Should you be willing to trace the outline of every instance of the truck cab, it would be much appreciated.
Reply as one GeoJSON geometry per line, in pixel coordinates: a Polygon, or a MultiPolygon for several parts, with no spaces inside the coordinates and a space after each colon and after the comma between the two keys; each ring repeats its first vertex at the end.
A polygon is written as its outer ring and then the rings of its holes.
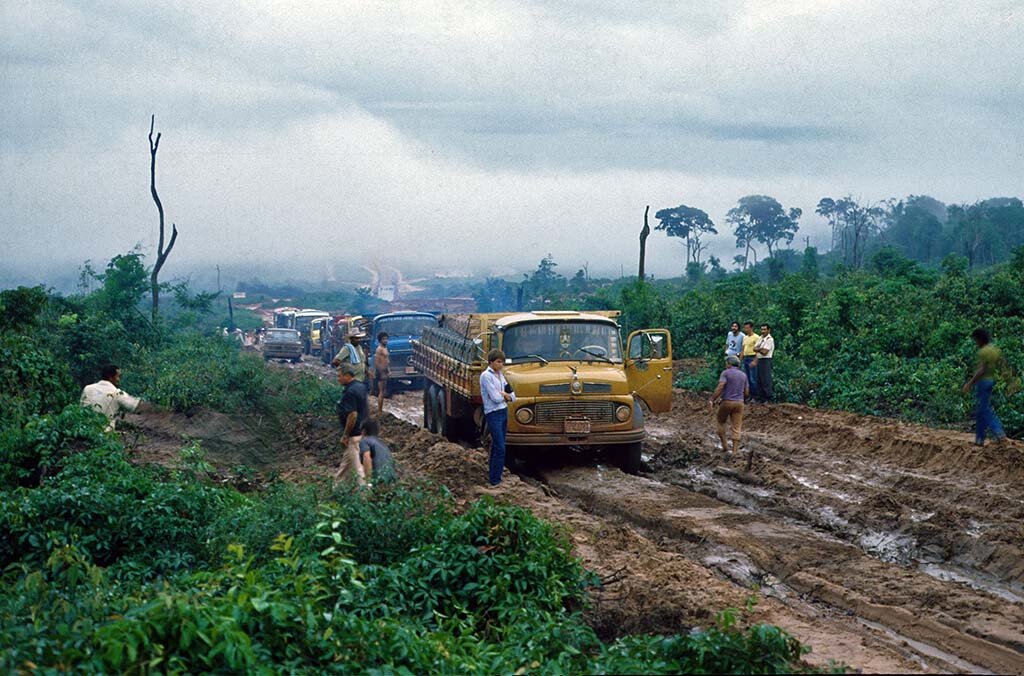
{"type": "Polygon", "coordinates": [[[378,336],[381,332],[386,332],[389,337],[388,348],[390,359],[389,391],[396,386],[402,386],[411,389],[418,389],[423,387],[423,373],[411,363],[413,351],[412,342],[422,336],[425,329],[438,326],[438,319],[434,314],[423,312],[403,311],[378,315],[373,320],[368,337],[370,355],[368,365],[373,368],[376,349],[379,345],[378,336]]]}

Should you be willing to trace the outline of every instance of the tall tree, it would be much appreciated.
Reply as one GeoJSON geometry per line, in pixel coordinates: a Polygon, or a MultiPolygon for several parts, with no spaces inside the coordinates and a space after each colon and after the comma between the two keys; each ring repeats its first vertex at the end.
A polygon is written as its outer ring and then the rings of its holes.
{"type": "Polygon", "coordinates": [[[848,195],[838,200],[826,197],[819,201],[816,212],[826,218],[831,224],[833,233],[833,249],[841,248],[844,263],[855,268],[861,268],[868,238],[879,230],[886,212],[881,204],[864,205],[848,195]]]}
{"type": "Polygon", "coordinates": [[[707,249],[707,244],[702,242],[702,237],[707,234],[717,234],[717,230],[707,213],[702,210],[684,205],[680,205],[676,207],[659,210],[655,216],[660,222],[655,229],[665,231],[669,236],[682,239],[685,243],[687,254],[687,263],[700,263],[703,250],[707,249]]]}
{"type": "Polygon", "coordinates": [[[803,213],[799,208],[792,208],[786,211],[778,201],[771,197],[763,195],[749,195],[739,199],[737,205],[727,213],[726,220],[732,225],[738,248],[744,249],[743,260],[743,270],[747,268],[751,253],[756,257],[755,242],[765,245],[771,258],[775,256],[781,242],[791,243],[799,227],[797,222],[803,213]]]}
{"type": "Polygon", "coordinates": [[[155,114],[151,118],[151,126],[149,134],[149,143],[151,158],[150,183],[151,195],[159,212],[159,238],[157,250],[157,257],[150,275],[152,303],[152,319],[154,323],[157,321],[159,312],[159,274],[167,258],[174,246],[178,233],[176,225],[172,222],[172,233],[165,250],[165,219],[163,206],[157,192],[155,181],[156,160],[161,134],[157,133],[154,139],[155,114]]]}

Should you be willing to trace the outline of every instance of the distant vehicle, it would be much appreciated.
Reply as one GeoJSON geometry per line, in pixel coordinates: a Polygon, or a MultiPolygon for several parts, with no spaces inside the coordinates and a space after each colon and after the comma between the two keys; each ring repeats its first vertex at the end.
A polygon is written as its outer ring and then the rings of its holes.
{"type": "Polygon", "coordinates": [[[629,335],[623,352],[617,311],[583,312],[539,311],[445,316],[441,326],[426,329],[422,338],[413,342],[413,365],[425,373],[424,425],[433,432],[453,438],[474,435],[484,427],[479,379],[489,350],[500,347],[506,354],[505,374],[517,397],[509,407],[507,444],[519,454],[543,454],[552,446],[574,446],[594,452],[603,447],[612,453],[614,462],[630,473],[639,471],[645,430],[641,402],[654,413],[672,409],[672,360],[670,331],[663,329],[638,330],[629,335]]]}
{"type": "Polygon", "coordinates": [[[332,317],[328,316],[313,319],[310,325],[308,346],[309,344],[309,354],[320,357],[323,351],[324,341],[331,328],[332,317]]]}
{"type": "Polygon", "coordinates": [[[287,310],[275,312],[274,326],[277,328],[284,328],[295,329],[295,311],[287,310]]]}
{"type": "Polygon", "coordinates": [[[303,344],[304,354],[312,354],[311,349],[311,326],[314,319],[330,317],[330,314],[324,311],[313,309],[302,309],[295,313],[295,323],[294,328],[299,331],[303,344]]]}
{"type": "Polygon", "coordinates": [[[278,359],[285,359],[297,363],[301,361],[303,350],[303,343],[298,330],[287,328],[271,328],[266,330],[265,336],[262,345],[265,360],[278,359]]]}
{"type": "MultiPolygon", "coordinates": [[[[360,315],[339,315],[329,319],[326,334],[322,334],[321,359],[324,364],[330,364],[333,358],[347,341],[350,334],[354,332],[366,333],[368,320],[360,315]]],[[[363,345],[365,353],[366,345],[365,341],[363,345]]]]}
{"type": "Polygon", "coordinates": [[[389,392],[398,386],[414,389],[423,388],[423,373],[411,363],[413,350],[412,341],[421,337],[425,329],[438,326],[437,316],[425,312],[405,311],[378,315],[373,320],[368,338],[370,358],[367,365],[373,367],[373,357],[379,343],[377,337],[379,333],[386,332],[389,336],[388,348],[390,360],[389,392]]]}

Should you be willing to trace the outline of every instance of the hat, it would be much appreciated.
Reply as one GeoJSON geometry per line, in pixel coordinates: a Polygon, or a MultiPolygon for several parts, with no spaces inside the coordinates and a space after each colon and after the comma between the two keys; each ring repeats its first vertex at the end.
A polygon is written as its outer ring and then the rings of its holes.
{"type": "Polygon", "coordinates": [[[733,355],[729,355],[726,359],[726,364],[733,366],[739,366],[741,362],[737,356],[733,355]]]}
{"type": "Polygon", "coordinates": [[[365,333],[361,331],[356,331],[349,334],[350,339],[351,338],[357,338],[361,339],[366,337],[365,333]]]}

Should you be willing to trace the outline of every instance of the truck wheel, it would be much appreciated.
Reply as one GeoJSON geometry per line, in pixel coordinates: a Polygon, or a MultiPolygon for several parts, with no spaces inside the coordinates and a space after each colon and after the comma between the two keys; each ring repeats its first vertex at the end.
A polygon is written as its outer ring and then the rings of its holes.
{"type": "Polygon", "coordinates": [[[444,389],[440,386],[434,387],[434,395],[432,400],[433,432],[443,436],[445,432],[444,419],[444,411],[442,407],[442,402],[444,395],[444,389]]]}
{"type": "Polygon", "coordinates": [[[433,414],[434,386],[430,385],[423,389],[423,427],[429,431],[433,431],[433,414]]]}
{"type": "Polygon", "coordinates": [[[452,426],[448,414],[445,392],[442,387],[437,394],[437,409],[436,407],[438,434],[447,439],[451,440],[452,426]]]}
{"type": "Polygon", "coordinates": [[[614,462],[619,467],[625,472],[629,474],[638,474],[642,466],[642,442],[636,442],[615,447],[612,450],[614,462]]]}

